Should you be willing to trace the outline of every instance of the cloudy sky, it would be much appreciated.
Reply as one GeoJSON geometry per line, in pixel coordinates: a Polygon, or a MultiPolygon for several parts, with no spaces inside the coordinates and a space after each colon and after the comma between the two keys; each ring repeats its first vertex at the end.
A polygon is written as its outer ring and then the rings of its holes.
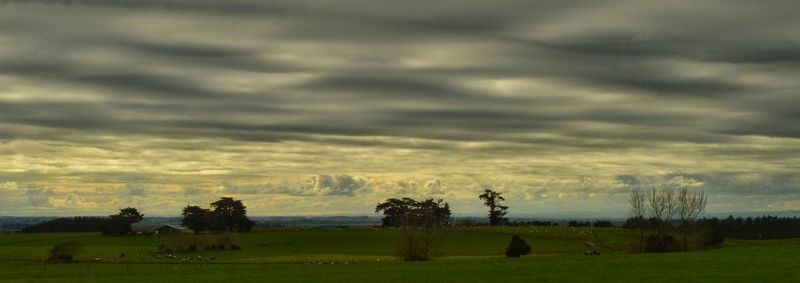
{"type": "Polygon", "coordinates": [[[251,215],[371,215],[377,201],[390,197],[436,197],[450,202],[456,215],[483,215],[478,193],[487,186],[506,193],[512,216],[537,216],[576,213],[625,216],[630,188],[675,181],[710,194],[710,212],[800,210],[800,15],[800,2],[738,1],[384,1],[79,1],[0,1],[0,215],[103,215],[131,205],[150,215],[177,215],[186,204],[206,204],[223,195],[244,199],[251,215]]]}

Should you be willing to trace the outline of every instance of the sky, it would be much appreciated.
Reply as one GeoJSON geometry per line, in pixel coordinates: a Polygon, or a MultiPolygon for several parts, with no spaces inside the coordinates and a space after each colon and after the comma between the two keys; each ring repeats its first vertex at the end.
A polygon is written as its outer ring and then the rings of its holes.
{"type": "Polygon", "coordinates": [[[147,215],[178,215],[185,205],[206,205],[224,195],[243,200],[250,215],[374,215],[375,204],[390,197],[443,198],[458,216],[484,215],[485,208],[477,197],[485,187],[504,193],[510,216],[599,215],[626,216],[630,189],[676,183],[709,195],[708,212],[800,210],[800,15],[800,1],[302,1],[50,0],[46,1],[0,1],[0,215],[108,215],[123,207],[134,206],[147,215]]]}

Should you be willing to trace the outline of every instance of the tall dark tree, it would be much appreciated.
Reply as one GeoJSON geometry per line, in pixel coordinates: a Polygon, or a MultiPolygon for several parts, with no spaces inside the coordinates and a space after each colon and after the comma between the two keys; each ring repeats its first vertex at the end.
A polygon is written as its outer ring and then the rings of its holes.
{"type": "Polygon", "coordinates": [[[382,220],[382,226],[387,227],[399,227],[408,222],[407,218],[412,208],[417,206],[419,204],[416,200],[409,198],[405,198],[399,199],[391,198],[377,205],[375,209],[375,213],[379,213],[383,212],[384,216],[382,220]]]}
{"type": "Polygon", "coordinates": [[[493,226],[502,225],[508,222],[504,216],[507,214],[508,206],[502,205],[502,201],[506,201],[504,197],[502,197],[502,193],[494,191],[490,189],[485,189],[483,194],[479,195],[479,199],[484,200],[484,204],[489,208],[489,224],[493,226]]]}
{"type": "Polygon", "coordinates": [[[214,216],[215,224],[220,225],[216,228],[220,230],[235,232],[245,232],[250,231],[254,223],[246,216],[246,208],[240,200],[235,200],[230,197],[222,197],[218,201],[211,203],[212,212],[214,216]]]}
{"type": "Polygon", "coordinates": [[[128,234],[132,232],[132,224],[137,223],[143,220],[144,215],[140,213],[136,208],[128,207],[126,208],[120,209],[119,213],[114,215],[109,215],[110,219],[106,225],[104,225],[102,233],[108,235],[121,235],[128,234]]]}
{"type": "Polygon", "coordinates": [[[212,226],[214,218],[210,210],[202,208],[198,206],[188,206],[183,209],[182,215],[184,216],[181,223],[193,231],[197,234],[210,229],[212,226]]]}

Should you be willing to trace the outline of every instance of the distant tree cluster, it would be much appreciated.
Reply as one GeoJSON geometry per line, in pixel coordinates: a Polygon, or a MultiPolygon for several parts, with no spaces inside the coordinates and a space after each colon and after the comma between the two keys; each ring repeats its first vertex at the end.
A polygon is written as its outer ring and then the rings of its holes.
{"type": "Polygon", "coordinates": [[[765,215],[765,216],[743,218],[730,216],[720,220],[718,224],[722,234],[726,237],[742,239],[769,239],[796,238],[800,237],[800,218],[796,217],[791,218],[787,217],[781,217],[765,215]]]}
{"type": "Polygon", "coordinates": [[[202,208],[198,206],[188,206],[183,209],[182,216],[183,214],[182,224],[196,233],[200,233],[208,231],[217,232],[225,231],[228,232],[247,232],[251,230],[254,224],[246,215],[246,208],[241,201],[228,197],[223,197],[216,201],[210,204],[210,209],[202,208]]]}
{"type": "Polygon", "coordinates": [[[568,227],[591,227],[592,225],[592,223],[588,221],[569,221],[568,223],[568,227]]]}
{"type": "Polygon", "coordinates": [[[557,226],[561,225],[557,222],[553,221],[544,221],[532,220],[530,221],[512,221],[508,222],[509,227],[510,226],[545,226],[543,227],[552,226],[557,226]]]}
{"type": "Polygon", "coordinates": [[[592,223],[592,226],[598,228],[611,228],[615,227],[613,223],[611,221],[603,220],[597,220],[592,223]]]}
{"type": "Polygon", "coordinates": [[[46,221],[33,225],[27,226],[20,230],[20,232],[27,233],[41,233],[64,232],[100,232],[102,229],[111,218],[105,217],[85,217],[80,216],[76,217],[68,217],[58,218],[46,221]]]}

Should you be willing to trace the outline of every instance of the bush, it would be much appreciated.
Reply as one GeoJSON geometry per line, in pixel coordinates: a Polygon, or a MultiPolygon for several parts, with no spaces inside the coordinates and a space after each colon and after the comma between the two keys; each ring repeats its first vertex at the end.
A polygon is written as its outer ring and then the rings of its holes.
{"type": "Polygon", "coordinates": [[[215,242],[220,249],[224,249],[228,248],[236,250],[240,249],[239,241],[238,236],[239,235],[235,234],[225,233],[227,234],[222,234],[217,237],[215,242]]]}
{"type": "Polygon", "coordinates": [[[722,232],[720,228],[719,221],[715,218],[705,221],[701,224],[703,225],[704,245],[709,246],[715,246],[724,242],[724,237],[722,232]]]}
{"type": "Polygon", "coordinates": [[[53,262],[70,262],[74,261],[74,256],[83,251],[83,247],[81,243],[74,241],[68,241],[54,245],[49,251],[48,261],[53,262]]]}
{"type": "Polygon", "coordinates": [[[646,237],[646,241],[645,252],[674,252],[679,251],[678,245],[676,243],[674,235],[666,235],[662,236],[656,235],[650,235],[646,237]]]}
{"type": "Polygon", "coordinates": [[[508,246],[506,250],[506,257],[518,257],[529,254],[531,252],[531,248],[522,238],[517,235],[513,235],[511,241],[508,246]]]}
{"type": "Polygon", "coordinates": [[[222,234],[215,237],[204,235],[195,235],[179,234],[171,237],[169,242],[164,244],[159,245],[158,251],[163,253],[182,252],[192,252],[204,250],[224,250],[226,249],[237,250],[241,249],[238,239],[237,234],[222,234]]]}

